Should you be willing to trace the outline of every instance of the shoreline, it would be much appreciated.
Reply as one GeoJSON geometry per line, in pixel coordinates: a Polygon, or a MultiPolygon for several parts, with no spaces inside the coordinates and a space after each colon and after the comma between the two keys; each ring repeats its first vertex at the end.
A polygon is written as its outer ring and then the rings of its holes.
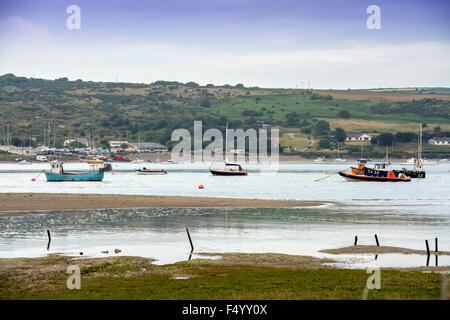
{"type": "MultiPolygon", "coordinates": [[[[129,300],[142,299],[170,300],[185,299],[221,300],[266,299],[346,299],[361,299],[368,276],[366,270],[350,269],[339,269],[326,264],[333,260],[312,257],[271,253],[259,254],[233,253],[209,254],[220,255],[220,259],[214,260],[198,258],[165,265],[154,265],[155,259],[121,255],[98,258],[84,258],[54,255],[38,258],[18,258],[0,259],[0,274],[4,275],[0,289],[0,299],[59,299],[94,300],[113,299],[129,300]],[[81,284],[79,290],[68,290],[67,283],[68,277],[66,269],[74,264],[81,270],[81,284]]],[[[441,291],[442,275],[435,272],[422,272],[416,269],[383,269],[383,290],[374,290],[369,293],[369,299],[448,299],[448,292],[441,291]]]]}
{"type": "Polygon", "coordinates": [[[239,207],[266,208],[297,207],[313,207],[322,206],[327,203],[323,202],[286,200],[274,200],[231,198],[203,197],[176,196],[136,195],[100,194],[46,193],[0,193],[0,202],[1,212],[45,211],[56,210],[108,209],[129,208],[201,208],[239,207]]]}

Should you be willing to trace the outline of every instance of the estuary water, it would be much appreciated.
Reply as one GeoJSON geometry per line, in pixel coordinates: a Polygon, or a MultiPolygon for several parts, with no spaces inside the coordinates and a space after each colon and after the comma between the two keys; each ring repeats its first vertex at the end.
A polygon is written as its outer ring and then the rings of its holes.
{"type": "MultiPolygon", "coordinates": [[[[375,244],[374,234],[378,235],[381,245],[397,246],[424,250],[426,238],[434,250],[434,238],[439,238],[439,250],[450,251],[450,163],[426,167],[427,178],[404,183],[348,182],[333,172],[350,167],[351,163],[280,163],[277,172],[268,172],[267,167],[255,164],[246,166],[250,175],[242,177],[213,177],[208,170],[210,164],[149,164],[113,163],[113,172],[106,173],[103,182],[47,182],[41,171],[48,168],[48,164],[19,165],[15,164],[0,164],[0,192],[102,193],[111,194],[167,195],[272,199],[312,200],[326,203],[323,207],[297,208],[192,208],[73,210],[52,212],[0,213],[0,257],[31,257],[57,253],[95,257],[113,255],[116,248],[121,249],[121,255],[136,255],[157,259],[156,263],[165,264],[187,259],[191,250],[184,228],[189,227],[196,252],[271,252],[335,258],[342,267],[363,268],[370,266],[394,266],[399,267],[422,266],[426,264],[426,256],[386,254],[375,257],[371,255],[353,255],[331,256],[318,251],[322,249],[342,247],[352,245],[356,234],[360,244],[375,244]],[[156,169],[165,168],[169,173],[164,176],[139,176],[133,170],[143,166],[156,169]],[[51,230],[52,241],[48,251],[46,229],[51,230]],[[198,184],[203,184],[206,189],[198,189],[198,184]]],[[[67,163],[65,170],[86,170],[88,165],[77,163],[67,163]]],[[[450,266],[450,257],[440,256],[438,265],[450,266]]],[[[399,164],[394,163],[393,168],[402,168],[399,164]]],[[[431,266],[437,263],[432,256],[431,266]]]]}

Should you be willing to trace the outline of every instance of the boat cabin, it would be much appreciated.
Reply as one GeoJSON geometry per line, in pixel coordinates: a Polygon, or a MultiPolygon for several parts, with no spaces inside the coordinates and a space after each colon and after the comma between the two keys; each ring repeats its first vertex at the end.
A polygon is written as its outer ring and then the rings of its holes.
{"type": "Polygon", "coordinates": [[[381,162],[379,163],[375,163],[374,165],[374,169],[379,170],[388,170],[389,168],[389,163],[387,162],[381,162]]]}
{"type": "Polygon", "coordinates": [[[358,161],[358,169],[362,169],[367,166],[368,161],[369,161],[371,160],[367,159],[362,158],[364,159],[360,159],[356,160],[358,161]]]}
{"type": "Polygon", "coordinates": [[[53,173],[62,174],[63,172],[63,163],[59,161],[52,161],[51,164],[51,171],[49,172],[53,173]]]}
{"type": "Polygon", "coordinates": [[[225,163],[225,169],[227,169],[231,171],[243,171],[242,167],[238,164],[229,163],[225,163]]]}

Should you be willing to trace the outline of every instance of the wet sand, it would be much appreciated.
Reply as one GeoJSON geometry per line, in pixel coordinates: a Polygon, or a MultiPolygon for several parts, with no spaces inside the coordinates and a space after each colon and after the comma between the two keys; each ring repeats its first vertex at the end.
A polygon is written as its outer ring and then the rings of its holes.
{"type": "Polygon", "coordinates": [[[197,197],[169,196],[116,195],[112,194],[76,194],[30,193],[0,193],[0,212],[47,210],[93,209],[120,208],[170,208],[193,207],[310,207],[323,205],[325,203],[315,202],[274,200],[245,199],[227,198],[197,197]]]}

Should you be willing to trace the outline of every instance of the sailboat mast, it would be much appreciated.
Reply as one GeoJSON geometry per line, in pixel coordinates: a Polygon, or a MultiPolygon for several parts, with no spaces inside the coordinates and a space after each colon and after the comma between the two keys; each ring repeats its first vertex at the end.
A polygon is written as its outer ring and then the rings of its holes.
{"type": "Polygon", "coordinates": [[[420,124],[420,136],[419,140],[420,138],[419,143],[419,159],[422,159],[422,124],[420,124]]]}
{"type": "Polygon", "coordinates": [[[229,162],[228,161],[228,122],[226,123],[225,138],[226,138],[225,145],[225,163],[229,162]]]}
{"type": "Polygon", "coordinates": [[[363,159],[363,144],[361,140],[361,152],[360,159],[363,159]]]}

